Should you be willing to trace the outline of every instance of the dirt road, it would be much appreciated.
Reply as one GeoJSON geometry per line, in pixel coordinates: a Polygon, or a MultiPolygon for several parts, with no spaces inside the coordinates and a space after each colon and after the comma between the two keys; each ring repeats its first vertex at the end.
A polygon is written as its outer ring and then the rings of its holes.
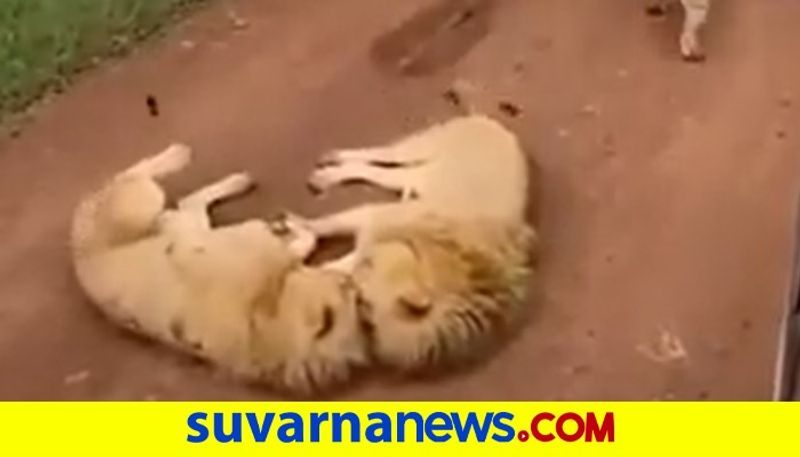
{"type": "Polygon", "coordinates": [[[516,118],[501,114],[541,167],[539,218],[544,250],[538,282],[542,297],[524,334],[482,367],[435,382],[393,383],[377,376],[343,395],[350,399],[517,399],[530,400],[769,399],[778,321],[791,260],[792,214],[800,171],[800,3],[792,0],[718,2],[706,35],[710,60],[700,66],[682,63],[674,43],[681,16],[660,21],[644,16],[641,0],[498,0],[490,9],[459,17],[435,37],[422,32],[451,16],[437,12],[396,30],[438,0],[373,1],[241,0],[205,10],[159,45],[88,75],[72,90],[44,108],[20,138],[0,142],[0,399],[265,399],[271,393],[236,385],[200,366],[117,332],[90,309],[73,280],[65,244],[70,213],[78,197],[120,168],[176,139],[193,145],[198,156],[192,170],[169,183],[178,192],[238,169],[249,170],[263,184],[257,194],[218,209],[221,222],[286,206],[313,215],[371,195],[348,190],[320,202],[306,193],[304,182],[317,154],[326,149],[381,142],[455,113],[440,94],[458,78],[487,88],[486,104],[510,100],[522,110],[516,118]],[[662,329],[677,339],[684,356],[662,361],[647,346],[658,342],[662,329]],[[159,100],[160,116],[151,118],[144,103],[148,94],[159,100]],[[226,12],[232,6],[248,25],[235,28],[226,12]]]}

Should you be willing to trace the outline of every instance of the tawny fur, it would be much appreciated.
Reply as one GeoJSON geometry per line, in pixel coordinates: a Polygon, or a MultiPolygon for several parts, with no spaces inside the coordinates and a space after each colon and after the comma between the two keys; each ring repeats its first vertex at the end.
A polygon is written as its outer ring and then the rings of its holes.
{"type": "MultiPolygon", "coordinates": [[[[711,0],[680,0],[684,13],[684,20],[683,27],[678,44],[683,58],[688,61],[701,61],[705,59],[705,53],[699,36],[706,23],[711,5],[711,0]]],[[[665,13],[669,6],[678,2],[678,0],[648,0],[648,4],[647,11],[651,14],[656,15],[660,15],[665,13]]]]}
{"type": "Polygon", "coordinates": [[[528,190],[528,162],[515,136],[495,121],[480,115],[468,115],[434,126],[382,147],[334,151],[326,155],[310,179],[311,187],[322,191],[349,181],[365,181],[400,193],[400,201],[363,205],[305,222],[318,236],[355,235],[354,251],[323,266],[352,275],[366,305],[359,310],[371,329],[371,351],[377,361],[409,373],[440,364],[456,364],[470,360],[487,344],[493,343],[501,330],[517,316],[526,300],[536,239],[535,231],[525,220],[528,190]]]}
{"type": "Polygon", "coordinates": [[[352,368],[366,361],[355,305],[356,296],[347,277],[337,272],[305,267],[303,261],[315,247],[316,237],[289,219],[278,226],[258,220],[212,229],[207,212],[209,204],[247,192],[253,184],[246,174],[231,175],[180,200],[176,209],[166,209],[164,192],[156,180],[186,168],[191,159],[188,147],[176,144],[161,153],[143,160],[114,177],[98,191],[83,199],[74,213],[71,240],[74,265],[78,281],[92,301],[111,320],[135,332],[194,355],[239,376],[297,393],[310,393],[348,379],[352,368]]]}

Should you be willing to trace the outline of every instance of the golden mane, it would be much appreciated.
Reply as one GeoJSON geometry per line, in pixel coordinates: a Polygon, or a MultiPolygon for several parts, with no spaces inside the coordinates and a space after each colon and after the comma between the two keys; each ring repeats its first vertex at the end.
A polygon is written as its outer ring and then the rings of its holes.
{"type": "Polygon", "coordinates": [[[537,236],[532,227],[524,223],[500,223],[494,220],[479,219],[455,222],[440,216],[432,215],[416,219],[412,225],[388,225],[378,230],[374,239],[374,243],[401,242],[410,247],[420,262],[424,278],[434,289],[456,294],[469,301],[481,297],[495,302],[498,314],[509,306],[518,306],[525,300],[527,285],[534,266],[536,256],[537,236]]]}

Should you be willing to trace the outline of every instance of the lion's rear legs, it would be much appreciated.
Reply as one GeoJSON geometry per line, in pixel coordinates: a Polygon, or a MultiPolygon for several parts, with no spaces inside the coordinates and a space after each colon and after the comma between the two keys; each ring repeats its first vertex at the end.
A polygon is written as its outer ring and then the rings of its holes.
{"type": "Polygon", "coordinates": [[[188,146],[176,143],[169,146],[159,154],[143,159],[126,170],[122,175],[126,177],[145,177],[153,179],[159,179],[171,174],[177,173],[187,167],[191,161],[192,155],[192,151],[188,146]]]}
{"type": "Polygon", "coordinates": [[[101,217],[89,216],[83,226],[95,226],[91,231],[95,236],[118,242],[135,240],[152,233],[164,214],[166,196],[163,190],[156,180],[169,174],[175,173],[186,167],[191,159],[191,149],[181,144],[173,144],[157,154],[141,160],[117,175],[101,198],[99,204],[101,217]]]}

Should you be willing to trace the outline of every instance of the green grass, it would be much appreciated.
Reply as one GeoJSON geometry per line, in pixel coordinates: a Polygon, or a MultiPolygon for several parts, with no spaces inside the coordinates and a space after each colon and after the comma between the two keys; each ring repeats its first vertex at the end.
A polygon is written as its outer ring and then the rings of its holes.
{"type": "Polygon", "coordinates": [[[27,108],[47,92],[62,90],[75,74],[107,57],[121,55],[130,50],[131,46],[161,29],[188,6],[199,3],[204,0],[0,0],[0,121],[27,108]]]}

